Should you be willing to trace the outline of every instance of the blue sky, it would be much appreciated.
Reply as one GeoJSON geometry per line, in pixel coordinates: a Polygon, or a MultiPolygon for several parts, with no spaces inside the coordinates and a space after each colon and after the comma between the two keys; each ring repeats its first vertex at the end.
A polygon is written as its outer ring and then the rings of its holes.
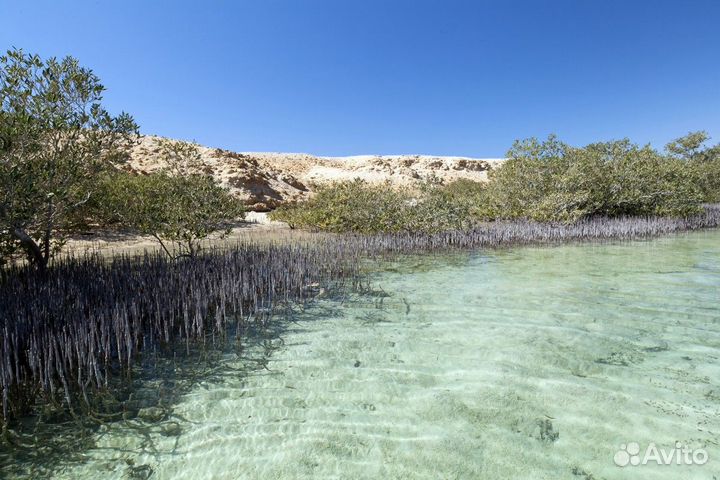
{"type": "Polygon", "coordinates": [[[107,87],[106,104],[114,111],[125,110],[135,116],[143,132],[197,141],[203,144],[243,151],[290,151],[327,155],[420,153],[501,157],[515,139],[555,133],[572,145],[623,137],[659,146],[691,130],[705,129],[720,143],[720,2],[716,0],[517,0],[475,1],[371,0],[135,1],[64,1],[0,0],[0,48],[17,47],[46,56],[73,55],[99,75],[107,87]]]}

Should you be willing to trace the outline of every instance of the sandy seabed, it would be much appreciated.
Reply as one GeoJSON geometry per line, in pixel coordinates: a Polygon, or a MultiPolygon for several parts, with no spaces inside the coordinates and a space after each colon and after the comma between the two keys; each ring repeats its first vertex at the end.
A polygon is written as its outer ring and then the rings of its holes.
{"type": "Polygon", "coordinates": [[[83,462],[59,464],[55,478],[128,478],[131,474],[161,479],[310,478],[418,478],[709,479],[720,467],[720,231],[712,230],[634,242],[506,249],[486,253],[414,256],[384,265],[374,279],[376,293],[340,299],[320,299],[287,323],[267,354],[267,345],[250,345],[243,356],[227,355],[221,362],[226,373],[201,382],[172,406],[172,414],[158,423],[122,422],[103,428],[83,462]],[[612,459],[629,442],[672,449],[677,442],[708,453],[706,465],[645,465],[618,467],[612,459]]]}

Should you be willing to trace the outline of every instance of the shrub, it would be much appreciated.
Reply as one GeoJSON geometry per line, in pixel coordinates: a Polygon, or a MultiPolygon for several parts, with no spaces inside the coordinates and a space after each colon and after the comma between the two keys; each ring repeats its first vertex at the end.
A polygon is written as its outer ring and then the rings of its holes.
{"type": "Polygon", "coordinates": [[[702,147],[710,138],[705,131],[692,132],[671,142],[666,145],[666,150],[669,154],[686,162],[695,183],[701,191],[703,201],[710,203],[720,202],[720,144],[710,147],[702,147]]]}
{"type": "Polygon", "coordinates": [[[508,160],[498,169],[491,173],[489,200],[497,218],[528,218],[539,221],[554,221],[571,222],[594,216],[644,216],[651,215],[683,217],[699,213],[703,195],[684,161],[674,157],[660,154],[648,146],[640,147],[626,140],[592,144],[582,148],[570,147],[551,136],[544,143],[533,139],[517,142],[508,153],[508,160]]]}
{"type": "Polygon", "coordinates": [[[488,220],[493,217],[488,198],[488,192],[486,184],[466,179],[459,179],[446,184],[427,184],[422,187],[412,218],[414,223],[407,226],[406,231],[420,231],[430,233],[471,228],[480,221],[488,220]]]}
{"type": "Polygon", "coordinates": [[[716,203],[720,202],[720,144],[710,148],[697,157],[691,160],[690,165],[693,174],[696,180],[696,183],[701,190],[703,197],[703,201],[710,203],[716,203]]]}
{"type": "Polygon", "coordinates": [[[467,180],[459,180],[446,185],[432,182],[423,185],[417,190],[392,188],[389,184],[373,185],[361,180],[354,180],[322,186],[313,198],[305,202],[282,206],[270,214],[273,219],[287,222],[292,227],[303,227],[339,233],[353,232],[366,234],[410,232],[437,233],[441,231],[468,228],[477,220],[489,216],[483,209],[485,190],[483,184],[467,180]]]}
{"type": "Polygon", "coordinates": [[[398,232],[403,230],[403,219],[407,216],[410,206],[410,198],[407,193],[395,190],[388,185],[371,185],[364,181],[358,179],[320,187],[314,197],[306,202],[280,207],[271,213],[271,218],[286,222],[292,227],[308,227],[336,233],[353,232],[369,234],[383,232],[398,232]]]}
{"type": "Polygon", "coordinates": [[[173,256],[165,241],[173,242],[181,255],[194,256],[199,250],[199,241],[216,231],[229,232],[229,222],[242,217],[244,213],[244,208],[241,202],[226,190],[215,183],[211,177],[197,174],[174,176],[164,172],[158,172],[147,175],[136,175],[119,172],[108,176],[100,184],[100,193],[96,206],[97,217],[144,234],[151,235],[158,240],[167,254],[173,256]]]}

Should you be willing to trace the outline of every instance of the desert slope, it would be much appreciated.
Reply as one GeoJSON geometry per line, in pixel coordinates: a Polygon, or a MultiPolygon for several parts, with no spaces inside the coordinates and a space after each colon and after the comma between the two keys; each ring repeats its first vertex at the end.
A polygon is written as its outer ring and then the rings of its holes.
{"type": "MultiPolygon", "coordinates": [[[[201,146],[200,151],[204,171],[211,174],[234,193],[244,200],[251,211],[267,211],[286,201],[297,201],[307,197],[319,185],[333,181],[359,178],[375,183],[391,182],[396,185],[413,185],[433,177],[448,181],[463,178],[479,181],[486,180],[488,170],[502,159],[480,159],[461,157],[414,155],[394,155],[390,156],[368,155],[341,157],[322,157],[299,153],[234,152],[226,150],[201,146]]],[[[142,136],[132,152],[128,168],[141,173],[154,171],[164,166],[157,136],[142,136]]]]}

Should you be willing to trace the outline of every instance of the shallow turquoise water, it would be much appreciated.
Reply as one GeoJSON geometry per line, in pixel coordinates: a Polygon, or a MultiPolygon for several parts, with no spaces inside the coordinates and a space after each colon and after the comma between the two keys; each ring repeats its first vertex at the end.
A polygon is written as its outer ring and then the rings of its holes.
{"type": "MultiPolygon", "coordinates": [[[[593,478],[713,478],[720,469],[720,230],[632,243],[531,248],[408,258],[385,266],[373,281],[379,293],[337,300],[320,298],[288,324],[261,365],[246,373],[218,375],[195,386],[172,405],[172,414],[160,423],[119,422],[102,429],[82,462],[64,462],[57,467],[56,478],[127,478],[132,475],[163,479],[306,478],[542,478],[587,480],[593,478]],[[627,442],[637,442],[643,451],[652,442],[668,450],[680,444],[708,453],[705,465],[615,465],[614,456],[627,442]]],[[[231,373],[235,367],[248,367],[255,346],[244,356],[226,355],[221,366],[231,373]]]]}

